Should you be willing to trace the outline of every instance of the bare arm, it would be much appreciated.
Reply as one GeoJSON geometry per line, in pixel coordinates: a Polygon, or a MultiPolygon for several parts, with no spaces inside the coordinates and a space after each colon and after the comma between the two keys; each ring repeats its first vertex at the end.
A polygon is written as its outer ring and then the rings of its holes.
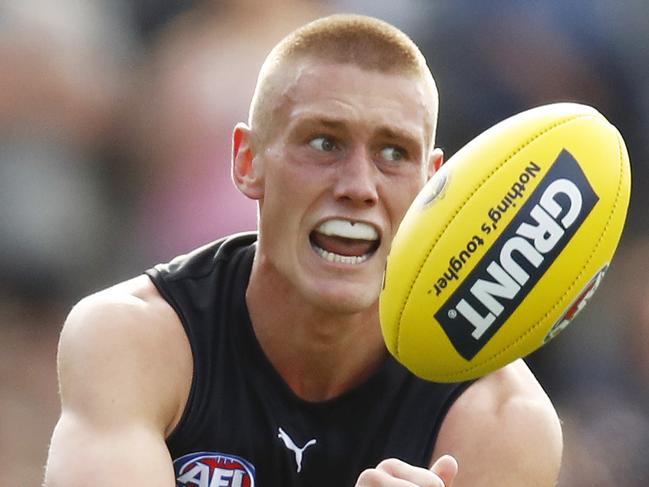
{"type": "MultiPolygon", "coordinates": [[[[62,412],[53,434],[46,472],[45,487],[70,487],[92,485],[98,487],[131,484],[139,485],[174,486],[174,478],[171,459],[165,444],[165,437],[178,419],[185,402],[191,375],[191,359],[185,337],[174,315],[157,297],[132,295],[130,284],[85,299],[72,310],[62,333],[59,348],[59,375],[62,412]]],[[[143,289],[151,284],[139,277],[135,282],[143,289]]]]}
{"type": "Polygon", "coordinates": [[[435,487],[551,487],[555,485],[558,477],[562,452],[562,437],[560,423],[551,402],[523,361],[518,361],[479,380],[466,390],[451,408],[444,421],[439,434],[430,470],[409,465],[399,460],[389,459],[382,462],[375,468],[365,470],[358,479],[357,487],[396,487],[404,485],[435,487]]]}
{"type": "Polygon", "coordinates": [[[477,381],[459,398],[448,413],[440,432],[434,454],[434,459],[445,453],[453,455],[459,462],[459,472],[452,487],[510,486],[549,487],[556,485],[560,467],[563,443],[560,423],[554,408],[549,399],[523,361],[518,361],[477,381]]]}

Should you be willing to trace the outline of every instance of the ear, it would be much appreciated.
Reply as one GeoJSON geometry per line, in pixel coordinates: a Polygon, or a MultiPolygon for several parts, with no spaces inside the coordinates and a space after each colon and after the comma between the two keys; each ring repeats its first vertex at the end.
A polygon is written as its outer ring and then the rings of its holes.
{"type": "Polygon", "coordinates": [[[442,148],[435,148],[432,153],[429,160],[428,169],[428,179],[430,179],[441,167],[444,161],[444,156],[442,148]]]}
{"type": "Polygon", "coordinates": [[[234,127],[232,142],[232,177],[236,187],[247,197],[253,199],[258,200],[263,197],[263,180],[258,161],[256,161],[252,146],[252,133],[249,127],[244,123],[239,123],[234,127]]]}

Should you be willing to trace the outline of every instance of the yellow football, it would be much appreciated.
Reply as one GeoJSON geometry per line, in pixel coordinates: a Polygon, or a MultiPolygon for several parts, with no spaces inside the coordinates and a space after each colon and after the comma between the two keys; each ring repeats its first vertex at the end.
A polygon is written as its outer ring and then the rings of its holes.
{"type": "Polygon", "coordinates": [[[619,241],[626,216],[630,193],[630,169],[627,151],[619,132],[595,108],[573,103],[558,103],[531,109],[507,119],[482,133],[450,158],[423,188],[405,215],[391,246],[380,301],[381,327],[388,350],[417,376],[437,382],[451,382],[479,377],[536,350],[562,330],[591,297],[609,265],[619,241]]]}

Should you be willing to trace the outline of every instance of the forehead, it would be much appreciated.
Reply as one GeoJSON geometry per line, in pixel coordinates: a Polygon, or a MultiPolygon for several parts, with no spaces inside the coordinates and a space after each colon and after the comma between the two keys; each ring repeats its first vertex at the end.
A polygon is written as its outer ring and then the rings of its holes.
{"type": "Polygon", "coordinates": [[[427,140],[429,128],[436,113],[436,101],[423,82],[412,75],[387,73],[367,70],[351,64],[321,63],[316,61],[302,60],[285,71],[282,77],[283,89],[279,91],[277,108],[287,116],[289,122],[305,118],[319,118],[336,120],[372,127],[379,125],[388,128],[392,127],[407,131],[415,137],[427,140]]]}

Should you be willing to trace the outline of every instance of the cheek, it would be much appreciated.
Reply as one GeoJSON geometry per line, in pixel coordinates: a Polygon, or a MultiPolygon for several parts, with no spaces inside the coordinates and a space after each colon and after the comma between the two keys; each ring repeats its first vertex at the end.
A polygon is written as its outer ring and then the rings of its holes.
{"type": "Polygon", "coordinates": [[[393,184],[391,189],[389,191],[394,195],[390,205],[391,211],[395,220],[395,232],[398,225],[413,201],[419,192],[423,187],[425,183],[425,178],[415,178],[403,181],[400,185],[393,184]],[[398,187],[398,190],[394,190],[398,187]]]}
{"type": "Polygon", "coordinates": [[[293,157],[289,154],[284,154],[283,158],[278,158],[273,160],[266,175],[266,195],[272,195],[273,200],[284,204],[286,211],[290,211],[291,207],[302,208],[316,199],[328,180],[327,171],[322,168],[304,161],[297,157],[293,157]]]}
{"type": "Polygon", "coordinates": [[[319,192],[324,179],[323,175],[315,174],[312,167],[308,167],[293,161],[283,160],[279,161],[273,161],[265,175],[264,199],[261,203],[261,225],[276,234],[279,228],[282,233],[297,234],[300,230],[303,221],[309,210],[318,199],[319,192]]]}

